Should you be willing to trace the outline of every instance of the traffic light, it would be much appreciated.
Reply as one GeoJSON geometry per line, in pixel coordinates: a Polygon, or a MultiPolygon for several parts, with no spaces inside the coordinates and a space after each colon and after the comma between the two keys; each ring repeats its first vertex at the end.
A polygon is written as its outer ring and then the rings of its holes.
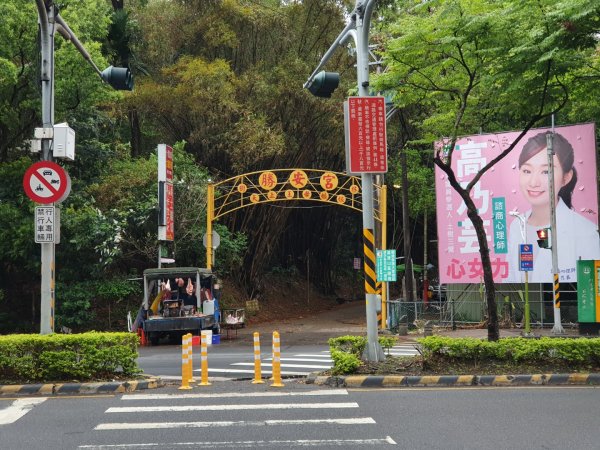
{"type": "Polygon", "coordinates": [[[333,92],[339,85],[339,73],[333,72],[329,72],[321,71],[314,77],[312,81],[308,87],[309,91],[314,95],[318,97],[324,97],[329,98],[333,92]]]}
{"type": "Polygon", "coordinates": [[[126,68],[122,68],[110,66],[102,72],[101,76],[104,81],[112,86],[116,90],[133,90],[134,81],[130,69],[126,68]]]}
{"type": "Polygon", "coordinates": [[[544,228],[537,230],[538,239],[537,241],[540,248],[546,248],[544,249],[550,248],[549,235],[550,228],[544,228]]]}

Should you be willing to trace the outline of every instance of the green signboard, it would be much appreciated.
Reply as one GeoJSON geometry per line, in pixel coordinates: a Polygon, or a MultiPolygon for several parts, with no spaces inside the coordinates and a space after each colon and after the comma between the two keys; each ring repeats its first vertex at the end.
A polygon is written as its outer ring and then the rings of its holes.
{"type": "Polygon", "coordinates": [[[493,212],[494,247],[495,254],[508,253],[507,238],[506,216],[505,199],[504,197],[498,197],[496,198],[492,198],[493,212]]]}
{"type": "Polygon", "coordinates": [[[376,250],[376,257],[377,281],[393,282],[397,281],[396,258],[396,249],[392,250],[376,250]]]}
{"type": "Polygon", "coordinates": [[[597,322],[596,317],[596,302],[598,287],[598,279],[596,271],[597,265],[594,260],[578,260],[577,265],[578,322],[583,323],[593,323],[597,322]]]}

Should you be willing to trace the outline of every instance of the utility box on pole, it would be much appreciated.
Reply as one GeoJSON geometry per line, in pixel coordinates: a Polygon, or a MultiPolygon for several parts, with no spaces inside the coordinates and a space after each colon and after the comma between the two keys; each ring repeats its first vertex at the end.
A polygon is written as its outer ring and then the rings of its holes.
{"type": "Polygon", "coordinates": [[[68,123],[54,124],[53,153],[54,158],[74,161],[75,157],[75,131],[69,127],[68,123]]]}

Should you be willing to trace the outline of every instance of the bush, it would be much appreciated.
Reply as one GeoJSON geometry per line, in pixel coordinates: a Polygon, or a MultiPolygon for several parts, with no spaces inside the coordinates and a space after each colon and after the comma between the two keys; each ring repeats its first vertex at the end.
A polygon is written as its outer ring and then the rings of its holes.
{"type": "Polygon", "coordinates": [[[129,333],[104,333],[91,332],[82,334],[63,335],[59,334],[45,335],[16,335],[0,336],[0,383],[46,382],[71,380],[84,381],[99,379],[109,379],[119,376],[132,376],[142,373],[136,363],[138,339],[137,335],[129,333]]]}
{"type": "MultiPolygon", "coordinates": [[[[363,336],[342,336],[335,338],[331,338],[328,342],[330,346],[330,352],[334,365],[332,369],[332,374],[335,375],[354,373],[362,364],[361,358],[367,344],[367,338],[363,336]]],[[[393,337],[378,337],[379,344],[386,350],[392,347],[397,340],[393,337]]]]}
{"type": "Polygon", "coordinates": [[[600,363],[600,338],[586,339],[553,338],[543,337],[538,339],[516,338],[505,338],[495,342],[472,338],[454,338],[437,336],[418,339],[423,349],[423,354],[426,359],[434,357],[469,362],[475,362],[487,360],[516,363],[522,362],[539,363],[566,362],[575,363],[579,365],[586,364],[596,365],[600,363]]]}

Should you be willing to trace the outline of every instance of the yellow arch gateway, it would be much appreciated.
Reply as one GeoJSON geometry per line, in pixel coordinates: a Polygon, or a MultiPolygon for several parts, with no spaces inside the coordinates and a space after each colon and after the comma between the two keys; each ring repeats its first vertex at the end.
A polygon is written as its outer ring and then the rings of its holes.
{"type": "MultiPolygon", "coordinates": [[[[359,178],[338,172],[310,169],[275,169],[275,170],[247,173],[213,184],[209,184],[208,200],[209,204],[210,221],[215,220],[225,215],[242,208],[258,204],[282,201],[314,201],[348,207],[357,211],[362,212],[362,195],[359,178]]],[[[375,219],[381,222],[380,211],[376,208],[374,212],[375,219]]],[[[379,193],[382,187],[375,185],[379,193]]]]}
{"type": "MultiPolygon", "coordinates": [[[[212,269],[213,252],[212,237],[213,221],[237,210],[259,204],[292,201],[308,201],[326,203],[350,208],[358,212],[362,212],[362,192],[360,178],[337,172],[313,169],[272,169],[274,170],[252,172],[240,175],[215,183],[209,183],[207,195],[207,215],[206,248],[207,268],[212,269]]],[[[387,237],[386,210],[386,186],[373,185],[376,196],[375,206],[373,210],[375,220],[382,224],[382,248],[386,248],[387,237]]],[[[384,285],[382,292],[384,304],[382,309],[383,323],[385,323],[385,298],[386,290],[384,285]]]]}

